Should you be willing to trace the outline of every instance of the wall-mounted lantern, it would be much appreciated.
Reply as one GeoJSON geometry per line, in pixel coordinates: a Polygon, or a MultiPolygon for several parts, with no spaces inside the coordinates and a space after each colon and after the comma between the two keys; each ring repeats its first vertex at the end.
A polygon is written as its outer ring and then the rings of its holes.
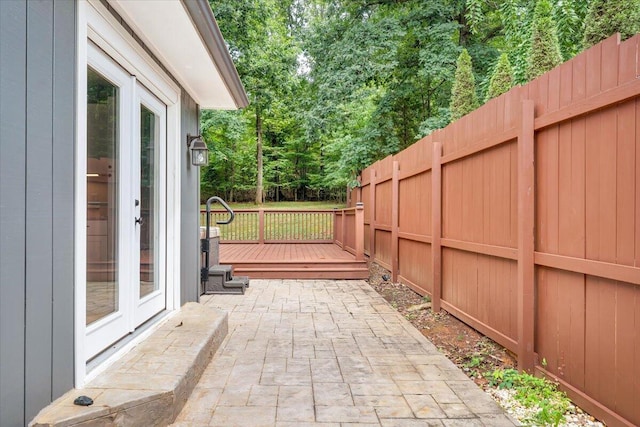
{"type": "Polygon", "coordinates": [[[189,134],[187,136],[187,145],[189,148],[191,156],[191,161],[192,165],[197,166],[204,166],[208,165],[209,157],[209,151],[206,144],[202,139],[200,135],[193,136],[189,134]]]}

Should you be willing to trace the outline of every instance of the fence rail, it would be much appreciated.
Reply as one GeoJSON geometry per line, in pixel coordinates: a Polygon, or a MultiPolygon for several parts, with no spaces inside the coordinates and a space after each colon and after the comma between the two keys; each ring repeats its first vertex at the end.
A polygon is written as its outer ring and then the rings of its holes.
{"type": "MultiPolygon", "coordinates": [[[[356,254],[358,247],[356,241],[355,232],[357,228],[356,211],[363,211],[363,207],[341,210],[287,210],[241,209],[235,210],[235,220],[230,224],[220,227],[221,243],[337,243],[346,250],[356,254]]],[[[215,224],[217,220],[225,220],[229,214],[223,210],[215,210],[210,213],[210,223],[215,224]]],[[[204,225],[206,218],[206,211],[202,209],[200,223],[204,225]]]]}
{"type": "Polygon", "coordinates": [[[640,34],[622,43],[615,35],[524,86],[517,87],[394,156],[387,157],[362,171],[360,185],[347,199],[364,202],[365,248],[370,257],[392,271],[393,276],[420,293],[432,295],[434,311],[441,307],[517,354],[519,367],[557,380],[576,402],[609,425],[640,426],[640,335],[637,327],[640,316],[640,114],[640,34]]]}

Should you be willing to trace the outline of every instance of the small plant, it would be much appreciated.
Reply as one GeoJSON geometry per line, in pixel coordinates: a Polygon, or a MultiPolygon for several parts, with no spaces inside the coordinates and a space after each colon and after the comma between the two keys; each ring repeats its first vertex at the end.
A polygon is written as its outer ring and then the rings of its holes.
{"type": "Polygon", "coordinates": [[[469,362],[467,362],[466,366],[470,368],[476,368],[480,366],[483,360],[484,359],[480,356],[473,356],[469,362]]]}
{"type": "Polygon", "coordinates": [[[464,371],[468,372],[468,375],[473,378],[474,377],[482,377],[482,374],[480,368],[484,361],[485,361],[483,356],[479,354],[474,354],[468,361],[464,363],[464,371]]]}
{"type": "Polygon", "coordinates": [[[525,421],[534,425],[557,426],[565,421],[565,414],[569,408],[570,402],[565,393],[558,390],[556,384],[543,378],[539,378],[526,373],[521,373],[514,369],[494,370],[489,377],[489,382],[491,386],[506,389],[513,389],[515,392],[514,398],[526,408],[536,408],[536,412],[531,418],[525,421]]]}
{"type": "Polygon", "coordinates": [[[405,318],[409,321],[415,320],[417,318],[417,314],[414,312],[409,313],[405,314],[405,318]]]}

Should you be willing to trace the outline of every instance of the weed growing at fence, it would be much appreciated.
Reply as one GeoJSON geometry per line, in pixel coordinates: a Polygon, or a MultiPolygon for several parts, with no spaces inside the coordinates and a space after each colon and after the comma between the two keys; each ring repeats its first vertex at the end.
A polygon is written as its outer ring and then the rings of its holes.
{"type": "Polygon", "coordinates": [[[569,408],[570,401],[564,392],[558,390],[556,384],[543,378],[539,378],[526,373],[521,373],[514,369],[500,369],[493,371],[489,379],[490,385],[503,389],[515,390],[514,398],[526,408],[536,408],[535,412],[527,422],[536,425],[542,425],[546,426],[550,425],[557,426],[565,421],[565,414],[569,408]]]}

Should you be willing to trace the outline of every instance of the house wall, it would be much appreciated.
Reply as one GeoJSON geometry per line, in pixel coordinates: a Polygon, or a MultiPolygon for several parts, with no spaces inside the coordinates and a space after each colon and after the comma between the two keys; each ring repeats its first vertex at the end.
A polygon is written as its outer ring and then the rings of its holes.
{"type": "MultiPolygon", "coordinates": [[[[0,426],[18,426],[27,424],[44,406],[74,387],[74,178],[75,170],[74,157],[76,117],[75,95],[76,87],[76,37],[77,3],[57,0],[48,2],[0,1],[0,149],[0,426]]],[[[190,165],[186,141],[181,164],[182,217],[181,260],[181,303],[198,300],[199,267],[198,244],[199,170],[190,165]]],[[[181,110],[181,135],[198,133],[199,110],[194,100],[183,90],[181,110]]]]}
{"type": "Polygon", "coordinates": [[[74,218],[75,72],[75,52],[76,2],[0,1],[0,148],[0,425],[5,426],[20,426],[32,419],[41,408],[73,387],[74,350],[73,346],[74,218]]]}
{"type": "Polygon", "coordinates": [[[199,107],[186,91],[182,90],[181,99],[181,134],[185,140],[179,142],[185,145],[182,151],[184,157],[181,162],[181,239],[180,243],[181,247],[181,304],[199,300],[199,274],[200,266],[199,243],[199,195],[200,191],[199,184],[199,168],[191,165],[189,154],[186,144],[186,134],[199,135],[199,107]]]}

